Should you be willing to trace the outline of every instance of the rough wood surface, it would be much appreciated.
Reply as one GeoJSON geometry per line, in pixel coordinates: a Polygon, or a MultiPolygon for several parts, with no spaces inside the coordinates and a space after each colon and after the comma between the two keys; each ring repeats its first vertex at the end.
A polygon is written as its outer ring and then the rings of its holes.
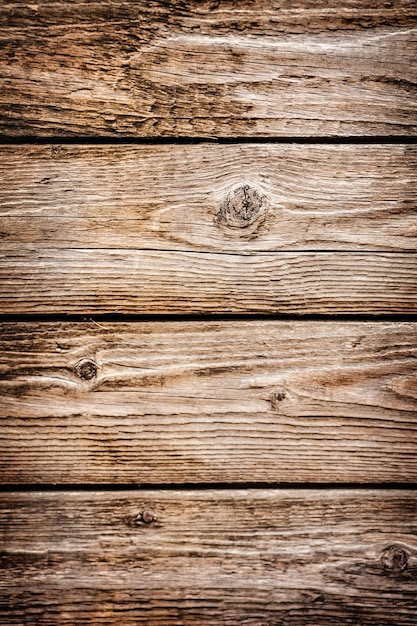
{"type": "Polygon", "coordinates": [[[325,322],[203,322],[91,323],[35,323],[3,324],[1,328],[0,359],[1,422],[0,469],[4,483],[109,483],[278,482],[417,482],[417,323],[325,322]]]}
{"type": "Polygon", "coordinates": [[[264,145],[207,145],[99,146],[0,146],[0,233],[3,243],[36,244],[37,250],[57,246],[115,248],[133,248],[204,252],[247,252],[285,250],[373,250],[417,251],[417,220],[415,208],[417,201],[417,151],[414,145],[310,145],[285,144],[264,145]]]}
{"type": "Polygon", "coordinates": [[[352,624],[363,626],[414,626],[417,607],[417,499],[414,491],[337,491],[212,490],[202,491],[63,492],[2,494],[0,519],[5,545],[0,556],[4,570],[0,583],[2,611],[1,624],[56,626],[79,624],[111,625],[186,626],[205,624],[297,626],[352,624]]]}
{"type": "Polygon", "coordinates": [[[0,252],[0,314],[80,314],[117,313],[140,314],[256,313],[309,314],[403,314],[417,313],[417,254],[398,253],[288,252],[246,254],[242,253],[201,253],[174,251],[58,247],[45,249],[34,245],[19,245],[5,244],[0,252]]]}
{"type": "Polygon", "coordinates": [[[415,148],[411,146],[203,146],[113,147],[2,147],[1,233],[3,241],[0,260],[0,313],[269,313],[412,313],[417,311],[417,265],[415,253],[417,226],[415,215],[415,148]],[[408,252],[396,254],[372,252],[377,248],[408,252]],[[339,251],[345,247],[356,253],[339,251]]]}
{"type": "Polygon", "coordinates": [[[237,2],[231,0],[207,1],[157,0],[153,2],[42,0],[36,3],[5,1],[1,2],[0,132],[9,135],[194,136],[319,135],[405,135],[417,132],[415,57],[417,36],[415,1],[409,0],[363,2],[359,0],[309,2],[302,0],[293,3],[264,0],[237,2]]]}

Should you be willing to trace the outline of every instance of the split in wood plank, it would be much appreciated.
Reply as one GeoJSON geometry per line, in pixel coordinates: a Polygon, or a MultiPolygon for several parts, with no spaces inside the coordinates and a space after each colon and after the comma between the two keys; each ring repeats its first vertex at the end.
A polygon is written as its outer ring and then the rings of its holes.
{"type": "Polygon", "coordinates": [[[136,626],[141,623],[155,626],[217,624],[241,625],[284,624],[291,626],[327,625],[354,623],[363,626],[414,626],[417,607],[417,497],[414,491],[362,491],[354,490],[316,491],[232,490],[222,491],[196,491],[66,492],[2,493],[0,519],[3,536],[7,541],[0,554],[4,573],[0,580],[2,623],[10,626],[25,623],[48,626],[80,624],[136,626]]]}
{"type": "Polygon", "coordinates": [[[0,467],[3,483],[141,483],[145,484],[231,482],[417,482],[417,323],[345,322],[257,322],[40,323],[3,324],[1,328],[0,357],[1,428],[0,467]]]}
{"type": "Polygon", "coordinates": [[[315,251],[320,250],[417,251],[417,150],[415,145],[356,145],[246,144],[224,145],[204,145],[98,146],[42,145],[0,146],[0,236],[4,244],[36,244],[37,251],[50,247],[144,249],[204,252],[315,251]]]}
{"type": "Polygon", "coordinates": [[[0,14],[2,55],[0,66],[0,132],[8,135],[129,136],[134,137],[175,136],[292,136],[411,135],[417,131],[416,78],[417,19],[414,0],[397,0],[394,4],[379,0],[365,3],[360,0],[310,2],[302,0],[291,4],[267,0],[239,3],[230,0],[189,2],[157,0],[153,3],[64,1],[54,0],[47,2],[2,2],[0,14]]]}

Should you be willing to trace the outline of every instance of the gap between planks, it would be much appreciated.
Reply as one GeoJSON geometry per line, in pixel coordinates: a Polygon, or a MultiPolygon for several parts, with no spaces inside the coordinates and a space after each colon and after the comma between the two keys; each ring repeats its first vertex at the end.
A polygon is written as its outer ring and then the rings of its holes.
{"type": "Polygon", "coordinates": [[[224,483],[220,482],[206,483],[147,483],[143,484],[133,483],[124,484],[120,483],[85,483],[63,484],[55,483],[51,484],[33,483],[0,484],[0,493],[9,493],[78,492],[97,492],[118,491],[122,492],[161,491],[184,491],[195,492],[213,490],[219,491],[242,490],[256,492],[260,490],[281,491],[330,491],[341,490],[346,491],[377,490],[406,492],[411,491],[417,491],[417,483],[394,482],[385,482],[364,483],[356,482],[351,483],[337,482],[307,482],[303,483],[291,482],[232,482],[224,483]]]}
{"type": "Polygon", "coordinates": [[[143,137],[73,136],[46,136],[10,136],[0,134],[0,145],[53,145],[57,144],[68,145],[105,145],[109,146],[116,145],[185,145],[208,144],[228,145],[245,144],[273,144],[340,145],[400,145],[417,144],[417,136],[404,135],[342,136],[268,136],[245,136],[215,137],[206,136],[196,137],[179,136],[143,137]]]}

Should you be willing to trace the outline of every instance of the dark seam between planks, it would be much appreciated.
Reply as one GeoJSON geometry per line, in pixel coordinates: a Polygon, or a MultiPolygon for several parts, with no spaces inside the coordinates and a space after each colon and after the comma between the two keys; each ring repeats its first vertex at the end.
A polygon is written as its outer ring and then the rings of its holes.
{"type": "MultiPolygon", "coordinates": [[[[47,245],[43,250],[52,251],[58,251],[62,250],[69,251],[80,251],[109,252],[134,252],[147,253],[151,252],[160,253],[172,253],[216,256],[247,257],[296,254],[302,256],[314,254],[327,255],[343,254],[353,256],[366,254],[371,255],[385,256],[392,255],[417,255],[417,249],[396,250],[372,249],[363,248],[354,250],[348,249],[319,249],[315,248],[293,249],[286,248],[250,251],[229,251],[195,250],[184,248],[143,248],[135,246],[122,247],[118,246],[105,246],[95,247],[90,245],[78,246],[54,245],[47,245]]],[[[25,215],[19,215],[17,219],[41,220],[46,217],[43,215],[37,216],[25,215]]],[[[65,216],[69,219],[76,219],[85,220],[85,217],[65,216]]],[[[62,217],[53,215],[48,217],[56,218],[60,219],[62,217]]],[[[34,242],[27,244],[35,246],[34,242]]],[[[133,219],[130,221],[137,221],[133,219]]]]}
{"type": "Polygon", "coordinates": [[[408,491],[417,490],[417,483],[389,482],[360,483],[352,482],[325,482],[319,483],[313,482],[214,482],[204,482],[200,483],[106,483],[82,483],[60,484],[24,484],[20,483],[0,485],[0,493],[27,492],[37,492],[42,491],[47,492],[60,491],[64,492],[79,491],[89,492],[94,491],[145,491],[152,490],[159,491],[163,490],[174,491],[190,490],[195,491],[220,490],[262,490],[266,489],[273,490],[286,490],[290,489],[295,491],[306,490],[377,490],[381,489],[388,490],[403,490],[408,491]]]}
{"type": "Polygon", "coordinates": [[[93,323],[98,322],[191,322],[205,322],[240,321],[244,322],[251,321],[275,321],[279,322],[302,321],[321,321],[338,323],[343,321],[350,322],[417,322],[417,314],[350,314],[339,314],[335,313],[329,314],[255,314],[251,313],[231,314],[218,313],[206,314],[142,314],[104,313],[91,315],[75,314],[68,314],[64,313],[38,314],[0,314],[0,323],[25,323],[42,322],[46,323],[63,322],[93,323]]]}
{"type": "Polygon", "coordinates": [[[42,145],[54,144],[81,145],[126,145],[189,144],[211,143],[220,144],[256,144],[260,143],[267,144],[351,144],[369,145],[378,144],[417,144],[417,136],[400,135],[388,136],[371,135],[367,136],[330,136],[294,137],[288,136],[268,137],[264,136],[236,137],[213,137],[207,136],[195,137],[175,136],[153,137],[73,136],[35,136],[25,135],[14,137],[0,134],[0,144],[13,145],[29,144],[42,145]]]}

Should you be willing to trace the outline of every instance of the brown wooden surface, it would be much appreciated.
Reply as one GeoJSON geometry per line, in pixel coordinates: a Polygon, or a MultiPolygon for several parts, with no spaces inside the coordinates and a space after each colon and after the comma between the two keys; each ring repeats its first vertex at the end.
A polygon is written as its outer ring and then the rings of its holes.
{"type": "Polygon", "coordinates": [[[50,247],[99,248],[133,248],[200,252],[313,251],[322,250],[417,251],[416,189],[417,185],[417,151],[414,145],[301,145],[294,144],[178,145],[145,145],[147,146],[105,145],[96,146],[44,145],[0,146],[0,234],[4,244],[36,244],[36,251],[50,247]]]}
{"type": "Polygon", "coordinates": [[[53,314],[72,313],[94,315],[100,313],[159,314],[234,313],[331,314],[402,314],[417,313],[417,254],[328,252],[324,253],[259,253],[252,255],[241,253],[202,253],[171,251],[57,247],[45,249],[37,246],[4,244],[0,253],[0,314],[53,314]]]}
{"type": "Polygon", "coordinates": [[[417,323],[229,321],[231,322],[92,323],[32,323],[2,324],[0,350],[1,435],[0,466],[3,483],[168,483],[264,481],[271,482],[417,482],[417,380],[415,370],[417,351],[417,323]]]}
{"type": "Polygon", "coordinates": [[[415,197],[416,153],[413,146],[244,146],[153,146],[149,147],[3,146],[1,210],[0,313],[138,313],[142,314],[191,313],[413,313],[417,311],[417,283],[415,197]]]}
{"type": "Polygon", "coordinates": [[[417,499],[414,491],[338,491],[213,490],[208,491],[56,492],[2,494],[1,531],[7,542],[0,559],[8,574],[0,579],[2,611],[1,625],[33,624],[45,626],[83,624],[132,626],[140,623],[155,626],[218,624],[257,626],[261,624],[297,626],[352,624],[363,626],[414,626],[417,607],[417,499]]]}
{"type": "Polygon", "coordinates": [[[130,0],[41,0],[35,3],[4,0],[0,7],[0,136],[19,145],[0,145],[0,312],[15,320],[0,325],[0,626],[200,626],[415,626],[417,611],[417,389],[417,322],[401,322],[401,315],[417,313],[416,149],[413,145],[375,144],[377,136],[404,139],[417,131],[416,83],[417,9],[413,0],[344,1],[212,0],[134,2],[130,0]],[[206,313],[208,317],[134,323],[122,314],[190,314],[206,313]],[[307,144],[319,137],[369,137],[371,145],[307,144]],[[326,314],[327,321],[255,319],[258,314],[326,314]],[[252,314],[248,321],[207,319],[229,313],[252,314]],[[94,137],[125,140],[125,144],[82,144],[94,137]],[[83,322],[58,322],[56,314],[82,315],[83,322]],[[368,322],[331,319],[342,313],[361,316],[368,322]],[[396,314],[396,321],[370,321],[377,314],[396,314]],[[39,315],[24,323],[13,315],[39,315]],[[84,139],[66,145],[61,137],[84,139]],[[28,138],[47,137],[41,146],[28,138]],[[290,144],[291,136],[308,143],[290,144]]]}
{"type": "Polygon", "coordinates": [[[362,2],[358,0],[283,3],[266,0],[205,2],[157,1],[151,3],[114,1],[96,2],[58,0],[41,2],[1,2],[0,132],[7,135],[160,136],[269,136],[406,135],[416,133],[416,7],[412,0],[362,2]]]}

